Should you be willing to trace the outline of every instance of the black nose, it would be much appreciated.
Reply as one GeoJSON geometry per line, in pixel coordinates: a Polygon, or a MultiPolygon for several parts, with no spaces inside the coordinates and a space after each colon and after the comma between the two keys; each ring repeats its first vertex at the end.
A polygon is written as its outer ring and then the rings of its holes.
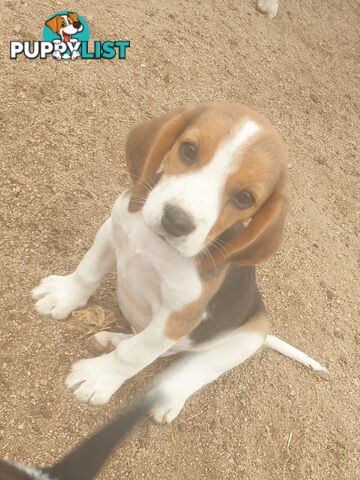
{"type": "Polygon", "coordinates": [[[173,205],[168,205],[164,207],[164,212],[162,218],[162,225],[165,231],[171,235],[177,237],[187,235],[195,229],[195,225],[193,220],[191,216],[185,211],[181,208],[173,205]]]}
{"type": "Polygon", "coordinates": [[[79,29],[81,27],[81,23],[79,22],[74,22],[73,25],[76,29],[79,29]]]}

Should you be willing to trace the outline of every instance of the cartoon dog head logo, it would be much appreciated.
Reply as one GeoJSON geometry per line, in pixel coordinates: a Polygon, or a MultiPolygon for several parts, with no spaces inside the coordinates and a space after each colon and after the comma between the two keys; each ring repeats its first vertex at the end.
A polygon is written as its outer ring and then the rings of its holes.
{"type": "Polygon", "coordinates": [[[45,25],[49,28],[60,37],[61,41],[66,42],[71,41],[73,35],[75,35],[83,30],[84,26],[79,20],[78,14],[74,12],[68,12],[64,14],[57,14],[45,22],[45,25]]]}
{"type": "Polygon", "coordinates": [[[79,46],[81,42],[87,42],[90,37],[90,33],[89,28],[85,19],[75,12],[71,11],[61,11],[50,17],[45,23],[43,34],[43,41],[49,41],[56,45],[53,52],[53,57],[59,60],[64,59],[70,59],[74,60],[80,56],[79,46]]]}

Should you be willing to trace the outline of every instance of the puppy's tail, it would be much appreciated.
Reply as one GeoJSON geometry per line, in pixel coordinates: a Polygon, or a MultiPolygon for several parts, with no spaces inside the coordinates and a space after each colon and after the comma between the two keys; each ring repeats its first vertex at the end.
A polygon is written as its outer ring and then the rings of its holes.
{"type": "Polygon", "coordinates": [[[52,467],[45,470],[50,478],[55,478],[58,480],[93,480],[105,462],[119,442],[123,440],[129,432],[147,416],[148,416],[152,408],[159,400],[159,395],[153,392],[141,398],[128,410],[125,413],[118,416],[99,431],[79,445],[58,463],[52,467]]]}
{"type": "Polygon", "coordinates": [[[272,335],[268,335],[265,341],[265,345],[276,351],[297,361],[317,371],[322,371],[327,372],[328,370],[315,360],[303,352],[282,340],[277,337],[272,335]]]}

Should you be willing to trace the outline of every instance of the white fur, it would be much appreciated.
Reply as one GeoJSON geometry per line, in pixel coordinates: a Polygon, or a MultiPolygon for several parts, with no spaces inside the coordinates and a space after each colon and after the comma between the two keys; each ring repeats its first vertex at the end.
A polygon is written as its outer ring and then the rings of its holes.
{"type": "Polygon", "coordinates": [[[164,236],[169,244],[184,256],[191,257],[199,253],[204,246],[206,237],[218,218],[224,186],[230,174],[241,164],[241,150],[255,134],[260,131],[260,127],[255,122],[247,120],[235,129],[230,136],[221,143],[209,163],[193,173],[176,176],[163,176],[159,182],[149,195],[143,209],[143,217],[146,224],[155,232],[164,236]],[[166,204],[176,205],[186,211],[193,217],[196,227],[194,231],[188,235],[176,238],[169,235],[162,229],[161,220],[166,204]]]}
{"type": "Polygon", "coordinates": [[[68,15],[61,15],[65,23],[65,27],[60,28],[59,33],[62,39],[63,40],[64,40],[64,36],[63,34],[65,33],[69,35],[73,35],[83,30],[83,25],[81,25],[78,29],[74,27],[74,26],[69,20],[67,16],[68,15]]]}
{"type": "Polygon", "coordinates": [[[327,372],[328,370],[315,360],[296,348],[275,336],[271,335],[268,335],[265,341],[265,345],[280,353],[293,359],[317,371],[322,371],[327,372]]]}
{"type": "Polygon", "coordinates": [[[56,319],[64,319],[74,310],[79,308],[85,306],[89,298],[98,287],[103,276],[115,267],[115,255],[112,247],[111,236],[112,226],[109,218],[100,229],[96,236],[93,246],[86,254],[81,262],[75,272],[67,276],[53,275],[46,277],[32,292],[32,299],[37,300],[36,309],[41,315],[50,315],[56,319]]]}
{"type": "MultiPolygon", "coordinates": [[[[139,333],[119,341],[114,352],[92,359],[82,360],[74,364],[72,371],[66,382],[80,400],[96,404],[106,403],[111,396],[124,382],[174,346],[176,342],[168,339],[163,335],[166,320],[172,312],[179,310],[199,297],[201,293],[201,282],[193,259],[183,257],[154,233],[145,225],[141,213],[131,214],[128,211],[129,196],[121,196],[114,206],[111,219],[107,220],[98,233],[92,247],[85,256],[74,273],[67,276],[54,275],[46,278],[33,291],[33,298],[37,300],[36,308],[40,314],[48,314],[56,318],[64,318],[74,309],[84,306],[90,296],[99,285],[102,277],[116,265],[118,274],[118,296],[120,307],[126,318],[139,333]]],[[[188,342],[184,341],[184,349],[188,348],[188,342]]],[[[177,351],[182,347],[177,345],[177,351]]]]}
{"type": "Polygon", "coordinates": [[[188,354],[181,360],[167,371],[159,380],[154,388],[160,391],[161,402],[153,409],[153,417],[158,423],[171,422],[177,417],[187,399],[193,394],[207,384],[213,381],[228,370],[233,368],[243,362],[255,353],[262,345],[264,341],[264,337],[256,333],[250,332],[240,332],[236,335],[230,335],[224,338],[216,345],[202,351],[188,354]]]}

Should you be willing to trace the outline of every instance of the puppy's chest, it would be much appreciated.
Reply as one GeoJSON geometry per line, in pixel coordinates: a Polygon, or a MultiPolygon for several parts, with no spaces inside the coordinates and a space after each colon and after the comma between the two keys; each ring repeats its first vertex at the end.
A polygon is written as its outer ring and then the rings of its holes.
{"type": "Polygon", "coordinates": [[[145,314],[149,309],[149,314],[160,308],[165,308],[170,312],[179,310],[185,305],[195,300],[201,293],[201,282],[193,259],[183,257],[145,225],[141,213],[129,213],[127,209],[128,199],[120,196],[114,207],[112,215],[113,235],[113,243],[116,254],[117,264],[119,294],[123,302],[132,302],[131,308],[137,308],[145,314]]]}

